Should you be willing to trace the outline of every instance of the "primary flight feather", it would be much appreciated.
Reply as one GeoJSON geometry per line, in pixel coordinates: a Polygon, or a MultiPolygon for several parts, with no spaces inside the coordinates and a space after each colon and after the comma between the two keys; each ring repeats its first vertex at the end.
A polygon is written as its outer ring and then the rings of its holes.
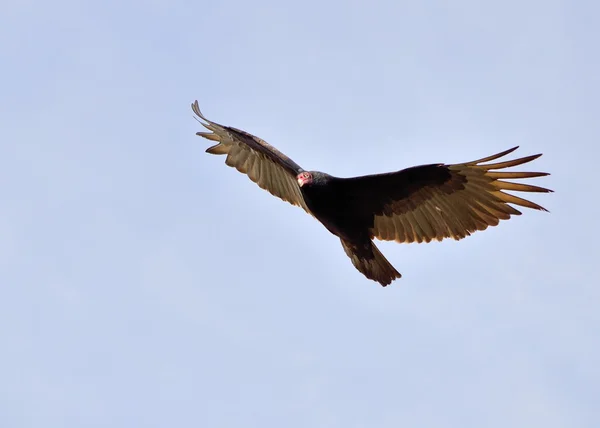
{"type": "Polygon", "coordinates": [[[513,152],[517,147],[474,161],[457,164],[427,164],[389,173],[348,178],[340,178],[316,171],[306,171],[288,157],[263,140],[244,131],[213,122],[205,118],[195,100],[191,107],[202,125],[210,131],[196,134],[217,143],[206,150],[209,154],[226,155],[225,163],[243,173],[262,188],[285,201],[302,208],[317,219],[332,233],[340,238],[344,250],[356,268],[368,278],[386,286],[401,275],[380,252],[373,242],[373,238],[403,242],[427,242],[449,238],[459,240],[478,230],[483,230],[520,213],[513,205],[546,211],[542,206],[504,191],[535,192],[552,192],[548,189],[506,180],[531,178],[550,175],[542,172],[523,172],[505,171],[506,168],[521,165],[537,159],[541,154],[505,161],[499,159],[513,152]]]}

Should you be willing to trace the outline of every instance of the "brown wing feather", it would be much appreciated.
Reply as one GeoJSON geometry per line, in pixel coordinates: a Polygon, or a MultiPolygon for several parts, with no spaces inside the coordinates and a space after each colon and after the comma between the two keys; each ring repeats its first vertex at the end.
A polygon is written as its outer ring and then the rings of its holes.
{"type": "Polygon", "coordinates": [[[192,105],[192,109],[197,116],[206,123],[198,121],[212,133],[198,132],[197,135],[218,143],[208,148],[206,152],[217,155],[227,155],[225,162],[228,166],[233,167],[245,174],[262,188],[285,201],[301,207],[308,211],[295,177],[304,170],[288,157],[263,140],[244,131],[235,128],[224,126],[206,119],[201,112],[197,100],[192,105]]]}
{"type": "MultiPolygon", "coordinates": [[[[411,168],[412,179],[402,179],[407,189],[390,198],[378,207],[370,202],[374,210],[373,224],[370,230],[373,237],[401,242],[426,242],[448,238],[461,239],[478,230],[484,230],[490,226],[496,226],[500,220],[507,220],[513,215],[518,215],[522,213],[509,204],[546,211],[543,207],[530,201],[510,194],[504,191],[537,192],[551,192],[551,190],[533,185],[504,181],[508,179],[520,179],[549,175],[541,172],[509,172],[497,170],[525,164],[538,158],[541,154],[490,164],[483,163],[495,160],[514,151],[516,147],[504,152],[475,161],[459,164],[442,165],[442,164],[411,168]],[[424,177],[419,180],[419,173],[424,177]]],[[[385,178],[384,187],[389,186],[390,178],[385,178]]],[[[370,176],[372,185],[376,184],[374,176],[370,176]]],[[[408,169],[395,174],[402,175],[408,169]]]]}

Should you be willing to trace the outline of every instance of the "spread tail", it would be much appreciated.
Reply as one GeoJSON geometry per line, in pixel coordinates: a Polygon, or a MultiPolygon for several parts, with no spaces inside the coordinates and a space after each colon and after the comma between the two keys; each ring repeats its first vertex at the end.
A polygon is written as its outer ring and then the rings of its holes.
{"type": "Polygon", "coordinates": [[[394,280],[402,276],[390,263],[383,255],[371,240],[357,244],[341,239],[342,246],[356,268],[369,279],[379,282],[384,288],[394,280]]]}

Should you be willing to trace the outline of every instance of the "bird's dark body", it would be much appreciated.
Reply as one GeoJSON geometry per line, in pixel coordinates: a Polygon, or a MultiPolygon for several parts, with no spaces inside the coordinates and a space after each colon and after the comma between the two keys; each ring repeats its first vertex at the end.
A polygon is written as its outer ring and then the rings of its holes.
{"type": "Polygon", "coordinates": [[[391,209],[394,200],[407,200],[413,191],[425,185],[433,185],[440,186],[450,179],[450,175],[446,168],[437,164],[413,167],[402,171],[392,173],[348,178],[340,178],[312,170],[313,184],[300,188],[307,206],[315,217],[333,234],[350,242],[361,243],[373,237],[370,231],[374,222],[374,216],[383,214],[391,209]]]}
{"type": "Polygon", "coordinates": [[[218,143],[205,150],[210,154],[227,155],[225,163],[243,173],[262,188],[282,199],[302,208],[313,215],[333,234],[339,237],[343,248],[355,267],[368,278],[385,286],[402,276],[382,254],[373,242],[374,238],[404,242],[428,242],[450,238],[458,240],[520,214],[512,205],[545,211],[542,206],[506,192],[552,192],[544,188],[511,180],[527,179],[549,175],[542,172],[505,171],[508,168],[524,164],[538,158],[541,154],[515,159],[492,162],[514,151],[517,147],[474,161],[455,164],[431,164],[412,167],[394,172],[348,178],[340,178],[316,171],[306,171],[291,159],[263,140],[239,129],[220,125],[204,118],[196,102],[191,106],[196,115],[207,123],[200,122],[211,132],[200,132],[196,134],[218,143]]]}
{"type": "Polygon", "coordinates": [[[372,226],[372,215],[357,215],[356,207],[357,203],[348,192],[348,184],[345,179],[331,176],[321,173],[313,172],[313,177],[319,177],[310,185],[301,187],[302,193],[307,206],[313,215],[333,234],[348,241],[357,242],[369,239],[368,228],[372,226]]]}

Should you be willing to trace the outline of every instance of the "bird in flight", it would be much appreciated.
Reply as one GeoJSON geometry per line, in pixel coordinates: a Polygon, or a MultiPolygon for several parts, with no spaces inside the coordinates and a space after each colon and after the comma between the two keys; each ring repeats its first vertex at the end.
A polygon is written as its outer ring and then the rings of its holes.
{"type": "Polygon", "coordinates": [[[210,154],[226,155],[225,164],[245,174],[260,187],[283,200],[300,207],[320,221],[330,232],[340,238],[343,249],[359,272],[384,286],[401,276],[373,243],[374,238],[402,243],[440,241],[447,237],[458,240],[522,213],[511,205],[546,211],[544,207],[504,191],[533,192],[552,192],[548,189],[506,180],[531,178],[549,175],[549,173],[505,171],[510,167],[521,165],[537,159],[541,154],[490,163],[515,151],[517,147],[474,161],[456,164],[437,163],[411,167],[395,172],[348,178],[341,178],[317,171],[306,171],[288,157],[263,140],[242,130],[216,123],[205,118],[196,100],[191,106],[200,123],[211,132],[198,132],[197,135],[218,143],[205,150],[210,154]]]}

